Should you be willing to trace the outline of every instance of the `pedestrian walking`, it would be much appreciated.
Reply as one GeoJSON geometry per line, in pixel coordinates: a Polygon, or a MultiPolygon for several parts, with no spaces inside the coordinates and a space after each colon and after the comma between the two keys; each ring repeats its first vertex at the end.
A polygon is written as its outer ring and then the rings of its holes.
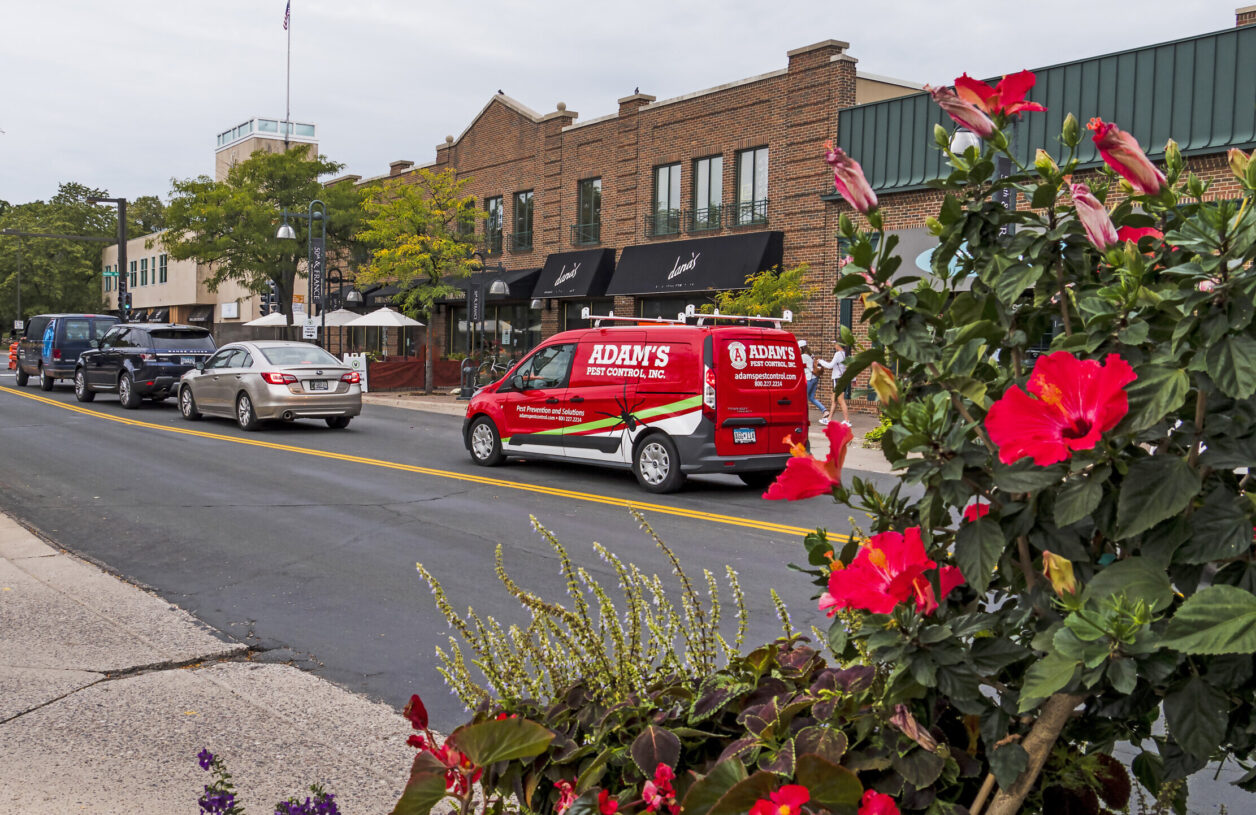
{"type": "Polygon", "coordinates": [[[832,382],[832,404],[825,418],[821,418],[821,424],[827,424],[829,416],[840,406],[844,424],[850,424],[847,404],[843,393],[837,386],[838,380],[842,377],[846,370],[845,362],[846,354],[839,340],[834,340],[835,351],[831,360],[827,361],[821,359],[816,361],[822,366],[830,370],[832,382]]]}
{"type": "Polygon", "coordinates": [[[807,389],[807,401],[822,412],[821,421],[826,421],[830,415],[828,410],[818,398],[817,393],[820,381],[814,372],[815,361],[809,351],[806,339],[799,341],[798,345],[802,353],[802,361],[807,389]]]}

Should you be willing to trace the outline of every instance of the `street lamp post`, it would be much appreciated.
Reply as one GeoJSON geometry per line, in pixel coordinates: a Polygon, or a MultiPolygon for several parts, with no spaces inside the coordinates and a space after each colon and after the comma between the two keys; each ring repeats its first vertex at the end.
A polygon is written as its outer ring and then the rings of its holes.
{"type": "Polygon", "coordinates": [[[304,218],[310,222],[307,245],[307,298],[311,308],[318,302],[322,326],[322,343],[325,343],[326,313],[326,303],[324,278],[326,238],[327,208],[325,202],[317,199],[311,201],[306,214],[291,212],[284,208],[282,212],[284,220],[276,235],[277,240],[296,240],[295,230],[287,222],[289,217],[304,218]],[[320,224],[319,237],[315,239],[315,223],[320,224]]]}
{"type": "Polygon", "coordinates": [[[458,399],[471,399],[474,389],[472,379],[475,370],[471,362],[473,346],[472,341],[472,324],[477,313],[480,326],[480,342],[482,348],[486,305],[486,294],[483,281],[484,274],[491,271],[499,276],[490,284],[487,294],[492,295],[509,294],[509,286],[499,277],[506,270],[500,262],[493,267],[486,267],[484,254],[477,249],[471,255],[479,260],[481,268],[473,274],[478,275],[478,280],[468,282],[466,292],[466,341],[467,355],[464,360],[461,389],[458,399]],[[472,312],[478,305],[478,311],[472,312]]]}
{"type": "MultiPolygon", "coordinates": [[[[327,273],[327,286],[335,284],[337,288],[334,304],[338,310],[349,305],[356,307],[363,303],[363,295],[355,288],[351,288],[348,294],[344,295],[344,286],[346,282],[352,283],[356,282],[356,277],[347,277],[339,268],[330,268],[327,273]]],[[[343,326],[340,334],[339,353],[344,354],[343,341],[343,326]]]]}
{"type": "Polygon", "coordinates": [[[96,197],[87,197],[88,204],[111,203],[117,205],[117,219],[118,265],[118,298],[120,322],[126,323],[129,309],[128,297],[129,291],[129,278],[127,274],[127,199],[123,197],[116,198],[96,197]]]}

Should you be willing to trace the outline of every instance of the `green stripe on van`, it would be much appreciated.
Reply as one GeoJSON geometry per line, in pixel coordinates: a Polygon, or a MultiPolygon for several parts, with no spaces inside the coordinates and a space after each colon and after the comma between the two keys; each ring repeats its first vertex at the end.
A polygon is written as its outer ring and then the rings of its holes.
{"type": "MultiPolygon", "coordinates": [[[[700,406],[702,402],[701,396],[694,396],[679,401],[639,411],[635,413],[638,419],[643,420],[672,413],[677,413],[700,406]]],[[[621,423],[620,417],[607,417],[607,418],[556,428],[541,431],[537,431],[536,435],[551,435],[595,430],[612,427],[621,423]]],[[[501,439],[503,444],[509,443],[510,437],[501,439]]]]}

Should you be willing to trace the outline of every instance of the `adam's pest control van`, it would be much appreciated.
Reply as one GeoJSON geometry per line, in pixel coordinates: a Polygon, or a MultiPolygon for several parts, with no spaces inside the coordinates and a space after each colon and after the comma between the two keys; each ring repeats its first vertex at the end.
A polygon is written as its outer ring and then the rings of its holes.
{"type": "Polygon", "coordinates": [[[732,473],[751,486],[765,486],[783,470],[789,457],[785,436],[805,440],[808,420],[805,383],[797,340],[775,320],[736,318],[749,325],[687,324],[683,320],[631,321],[632,325],[601,326],[616,318],[604,317],[592,328],[563,332],[547,340],[497,382],[479,391],[470,401],[463,427],[464,441],[476,464],[497,465],[507,457],[556,459],[632,469],[642,487],[656,493],[677,490],[689,473],[732,473]]]}

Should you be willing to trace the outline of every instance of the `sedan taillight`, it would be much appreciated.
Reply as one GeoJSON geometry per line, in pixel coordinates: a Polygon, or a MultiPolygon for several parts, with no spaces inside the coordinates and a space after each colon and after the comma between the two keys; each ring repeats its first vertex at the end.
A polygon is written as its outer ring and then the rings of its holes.
{"type": "Polygon", "coordinates": [[[360,374],[356,371],[350,371],[350,372],[343,374],[340,380],[350,384],[360,384],[360,374]]]}
{"type": "Polygon", "coordinates": [[[291,374],[272,372],[266,372],[261,374],[262,379],[270,384],[277,385],[282,385],[299,382],[297,377],[291,374]]]}

